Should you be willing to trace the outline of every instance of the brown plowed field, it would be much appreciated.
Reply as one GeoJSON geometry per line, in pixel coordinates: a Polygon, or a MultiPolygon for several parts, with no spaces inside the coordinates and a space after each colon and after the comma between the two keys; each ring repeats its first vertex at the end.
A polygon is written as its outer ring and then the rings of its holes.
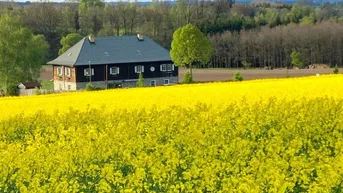
{"type": "MultiPolygon", "coordinates": [[[[269,70],[253,69],[246,70],[238,69],[193,69],[193,77],[194,81],[203,82],[219,81],[223,81],[232,80],[234,76],[239,71],[245,80],[259,79],[268,78],[282,78],[286,77],[286,70],[282,69],[269,70]]],[[[331,74],[334,70],[330,68],[324,68],[322,69],[295,69],[289,70],[289,76],[292,77],[309,76],[319,74],[331,74]]],[[[41,74],[41,80],[52,80],[52,66],[43,66],[41,74]]],[[[179,72],[179,81],[182,82],[186,69],[180,67],[179,72]]],[[[340,69],[340,72],[343,72],[343,69],[340,69]]]]}
{"type": "MultiPolygon", "coordinates": [[[[240,72],[241,76],[246,80],[258,79],[271,78],[286,78],[286,70],[284,69],[267,70],[257,69],[251,69],[247,70],[239,69],[193,69],[193,80],[196,81],[203,82],[220,81],[224,81],[233,80],[234,75],[238,72],[240,72]]],[[[291,69],[288,71],[289,77],[293,77],[310,76],[318,74],[332,74],[334,69],[328,68],[325,69],[291,69]]],[[[186,72],[186,69],[180,67],[179,74],[179,81],[183,80],[184,73],[186,72]]],[[[341,73],[343,69],[340,69],[341,73]]]]}

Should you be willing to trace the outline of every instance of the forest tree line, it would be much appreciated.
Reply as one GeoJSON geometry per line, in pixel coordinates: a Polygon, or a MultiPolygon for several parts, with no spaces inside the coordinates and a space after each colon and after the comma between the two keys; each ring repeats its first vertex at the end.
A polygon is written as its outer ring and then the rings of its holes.
{"type": "Polygon", "coordinates": [[[211,62],[211,67],[222,68],[231,68],[242,67],[242,62],[245,61],[251,64],[251,67],[287,68],[291,68],[291,53],[294,51],[300,52],[304,65],[319,64],[326,64],[332,66],[343,66],[343,23],[323,22],[315,25],[303,24],[293,24],[286,26],[280,26],[273,28],[263,28],[259,30],[243,30],[240,32],[231,32],[229,31],[211,36],[210,39],[215,47],[215,52],[211,62]]]}
{"type": "Polygon", "coordinates": [[[249,4],[236,3],[232,0],[217,0],[213,1],[201,0],[178,0],[174,6],[165,1],[154,1],[150,6],[142,6],[135,3],[120,2],[116,5],[106,4],[98,0],[82,0],[78,2],[71,2],[59,5],[49,2],[32,3],[28,6],[18,6],[12,3],[0,3],[0,16],[8,14],[19,17],[23,25],[31,29],[36,34],[43,34],[50,46],[47,60],[52,59],[58,56],[58,52],[61,47],[61,39],[71,33],[78,33],[83,36],[91,34],[98,36],[115,36],[142,33],[152,38],[169,49],[171,44],[173,31],[189,23],[194,24],[211,39],[215,50],[210,67],[240,67],[243,60],[251,62],[254,67],[268,66],[283,67],[289,65],[289,53],[294,49],[298,50],[302,55],[306,64],[315,63],[325,63],[342,65],[341,57],[343,50],[341,41],[343,24],[343,3],[333,4],[328,3],[318,7],[309,5],[307,1],[301,1],[297,4],[292,5],[280,3],[257,2],[249,4]]]}

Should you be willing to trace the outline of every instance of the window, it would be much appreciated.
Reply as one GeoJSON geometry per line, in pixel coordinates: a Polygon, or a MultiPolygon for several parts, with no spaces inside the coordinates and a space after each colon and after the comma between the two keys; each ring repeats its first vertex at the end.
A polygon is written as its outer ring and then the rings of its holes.
{"type": "Polygon", "coordinates": [[[142,65],[137,65],[139,66],[135,66],[135,73],[144,73],[144,66],[142,65]]]}
{"type": "Polygon", "coordinates": [[[111,75],[115,75],[119,74],[119,67],[111,67],[110,69],[110,73],[111,75]]]}
{"type": "Polygon", "coordinates": [[[174,65],[172,64],[161,64],[160,67],[160,71],[164,72],[167,71],[174,71],[174,65]]]}
{"type": "Polygon", "coordinates": [[[169,83],[169,79],[164,79],[164,85],[169,85],[170,81],[169,83]]]}
{"type": "Polygon", "coordinates": [[[150,82],[150,86],[153,87],[157,86],[156,85],[156,81],[155,80],[151,80],[150,82]]]}
{"type": "Polygon", "coordinates": [[[71,69],[69,68],[65,68],[65,75],[69,77],[71,76],[71,69]]]}
{"type": "Polygon", "coordinates": [[[172,64],[168,64],[166,65],[167,67],[167,71],[173,71],[172,65],[173,66],[172,64]]]}
{"type": "Polygon", "coordinates": [[[162,64],[160,68],[162,68],[160,70],[164,72],[165,70],[166,72],[166,64],[162,64]]]}
{"type": "Polygon", "coordinates": [[[62,67],[58,67],[57,70],[58,77],[59,76],[63,76],[63,72],[62,67]]]}
{"type": "Polygon", "coordinates": [[[91,68],[91,75],[90,74],[90,68],[86,68],[85,70],[84,68],[84,76],[90,76],[94,76],[94,70],[95,69],[91,68]]]}
{"type": "Polygon", "coordinates": [[[71,90],[71,85],[68,85],[68,90],[71,90]]]}

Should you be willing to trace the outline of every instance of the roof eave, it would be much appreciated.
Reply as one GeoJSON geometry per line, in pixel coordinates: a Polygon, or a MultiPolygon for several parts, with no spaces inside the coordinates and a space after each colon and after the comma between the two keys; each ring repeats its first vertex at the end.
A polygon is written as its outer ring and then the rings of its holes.
{"type": "Polygon", "coordinates": [[[50,65],[54,65],[69,66],[73,66],[75,65],[71,63],[67,63],[52,61],[46,63],[50,65]]]}

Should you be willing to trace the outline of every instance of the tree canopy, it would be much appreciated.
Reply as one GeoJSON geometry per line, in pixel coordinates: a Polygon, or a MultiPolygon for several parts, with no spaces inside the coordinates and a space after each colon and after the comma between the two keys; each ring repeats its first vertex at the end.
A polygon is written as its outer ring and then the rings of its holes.
{"type": "Polygon", "coordinates": [[[297,67],[300,68],[304,65],[303,64],[302,57],[300,53],[296,51],[293,51],[291,54],[291,61],[292,65],[297,67]]]}
{"type": "Polygon", "coordinates": [[[45,40],[44,35],[34,35],[31,30],[22,26],[18,17],[7,15],[3,15],[5,16],[0,17],[0,64],[0,86],[5,90],[7,94],[11,94],[16,85],[21,82],[35,80],[39,77],[41,65],[44,63],[47,52],[49,46],[45,40]]]}
{"type": "Polygon", "coordinates": [[[213,51],[213,47],[211,43],[207,37],[195,26],[191,24],[187,24],[187,25],[183,27],[176,30],[173,35],[173,40],[171,46],[171,58],[176,66],[183,66],[191,69],[194,65],[198,64],[203,65],[207,65],[211,58],[213,51]]]}
{"type": "Polygon", "coordinates": [[[83,36],[77,33],[73,33],[69,34],[61,39],[60,43],[62,46],[62,47],[59,51],[59,55],[63,54],[66,51],[78,42],[83,38],[83,36]]]}

